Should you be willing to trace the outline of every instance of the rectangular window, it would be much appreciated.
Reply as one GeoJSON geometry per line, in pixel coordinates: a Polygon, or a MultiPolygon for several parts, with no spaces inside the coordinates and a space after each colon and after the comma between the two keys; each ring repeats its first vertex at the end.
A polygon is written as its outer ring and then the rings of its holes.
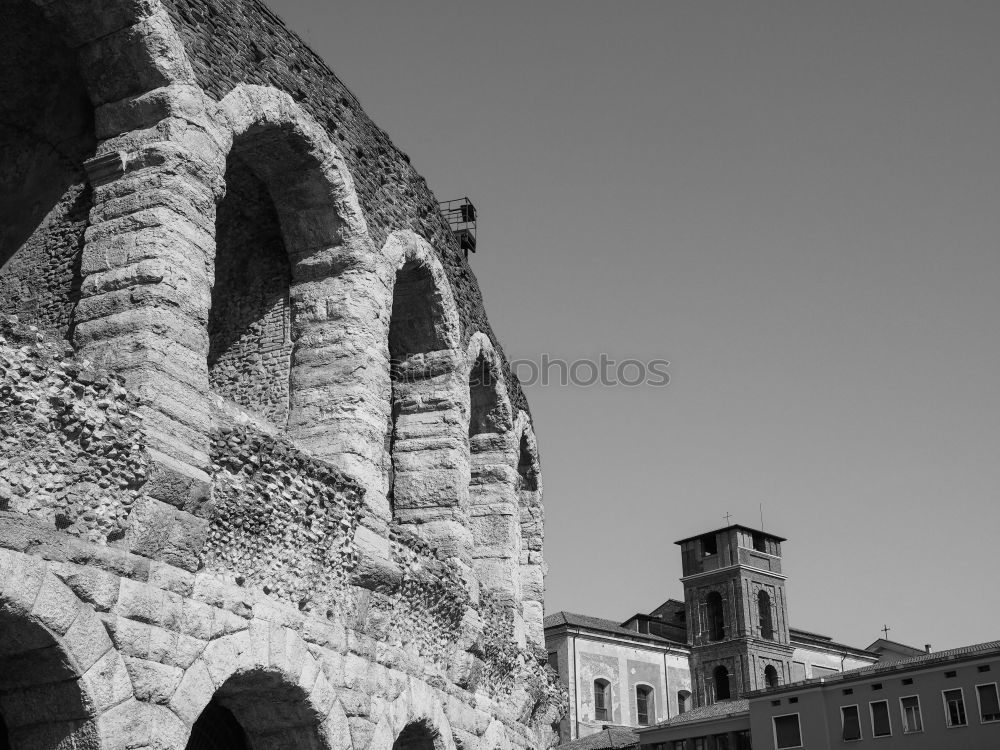
{"type": "Polygon", "coordinates": [[[750,730],[742,730],[736,734],[737,746],[736,750],[752,750],[750,730]]]}
{"type": "Polygon", "coordinates": [[[643,686],[638,686],[636,690],[637,719],[639,725],[649,725],[649,700],[651,691],[643,686]]]}
{"type": "Polygon", "coordinates": [[[892,736],[891,725],[889,710],[887,701],[870,702],[870,708],[872,724],[872,733],[874,738],[892,736]]]}
{"type": "Polygon", "coordinates": [[[673,750],[687,750],[687,744],[686,740],[675,740],[673,743],[673,750]]]}
{"type": "Polygon", "coordinates": [[[919,696],[908,696],[900,699],[903,729],[904,734],[918,733],[923,731],[921,714],[919,700],[919,696]]]}
{"type": "Polygon", "coordinates": [[[693,750],[707,750],[707,745],[706,738],[702,737],[693,739],[693,750]]]}
{"type": "Polygon", "coordinates": [[[594,687],[594,696],[595,718],[598,720],[602,720],[606,721],[608,718],[608,714],[606,702],[606,686],[600,682],[595,682],[594,687]]]}
{"type": "Polygon", "coordinates": [[[967,726],[967,721],[964,703],[963,690],[960,688],[951,690],[943,691],[943,698],[945,706],[945,715],[948,728],[949,727],[967,726]]]}
{"type": "Polygon", "coordinates": [[[715,750],[731,750],[728,734],[717,734],[712,737],[715,744],[715,750]]]}
{"type": "Polygon", "coordinates": [[[997,683],[991,683],[976,686],[981,722],[991,722],[1000,721],[1000,699],[998,696],[997,683]]]}
{"type": "Polygon", "coordinates": [[[841,708],[842,720],[842,737],[843,741],[853,741],[862,739],[859,714],[859,710],[857,705],[845,706],[841,708]]]}
{"type": "Polygon", "coordinates": [[[782,750],[788,748],[797,748],[802,747],[801,734],[799,720],[799,713],[788,715],[773,717],[773,724],[775,740],[775,745],[778,750],[782,750]]]}

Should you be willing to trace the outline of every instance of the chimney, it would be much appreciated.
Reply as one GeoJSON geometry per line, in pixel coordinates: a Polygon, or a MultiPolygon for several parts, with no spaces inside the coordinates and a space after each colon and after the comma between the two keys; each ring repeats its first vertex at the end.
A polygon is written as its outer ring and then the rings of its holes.
{"type": "Polygon", "coordinates": [[[925,652],[928,654],[932,653],[931,652],[931,644],[925,644],[925,652]]]}

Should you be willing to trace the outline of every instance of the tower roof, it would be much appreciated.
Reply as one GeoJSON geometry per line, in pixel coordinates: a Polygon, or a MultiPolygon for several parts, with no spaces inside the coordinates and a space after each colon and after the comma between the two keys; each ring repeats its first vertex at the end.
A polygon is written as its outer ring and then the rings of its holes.
{"type": "Polygon", "coordinates": [[[679,545],[707,536],[734,529],[740,529],[755,534],[761,534],[765,536],[781,542],[787,541],[785,538],[775,534],[739,524],[731,524],[731,525],[720,528],[713,531],[708,531],[701,533],[676,541],[675,544],[679,545]]]}

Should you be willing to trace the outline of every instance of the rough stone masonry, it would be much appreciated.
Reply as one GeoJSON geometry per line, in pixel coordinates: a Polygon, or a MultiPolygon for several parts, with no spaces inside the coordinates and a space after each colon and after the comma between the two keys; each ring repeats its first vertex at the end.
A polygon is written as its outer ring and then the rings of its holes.
{"type": "Polygon", "coordinates": [[[478,286],[426,184],[331,71],[258,0],[0,0],[0,557],[0,750],[322,748],[333,750],[508,750],[550,747],[565,698],[545,665],[542,629],[542,486],[531,416],[485,316],[478,286]]]}

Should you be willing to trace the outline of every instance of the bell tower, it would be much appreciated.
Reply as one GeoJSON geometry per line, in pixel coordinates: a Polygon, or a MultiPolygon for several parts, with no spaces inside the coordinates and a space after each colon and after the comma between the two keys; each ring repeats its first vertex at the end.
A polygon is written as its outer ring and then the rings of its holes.
{"type": "Polygon", "coordinates": [[[675,542],[681,547],[686,616],[688,625],[688,643],[691,647],[691,675],[696,704],[702,706],[743,695],[752,690],[776,686],[790,681],[792,649],[789,636],[785,579],[781,566],[781,537],[739,525],[730,526],[675,542]]]}

